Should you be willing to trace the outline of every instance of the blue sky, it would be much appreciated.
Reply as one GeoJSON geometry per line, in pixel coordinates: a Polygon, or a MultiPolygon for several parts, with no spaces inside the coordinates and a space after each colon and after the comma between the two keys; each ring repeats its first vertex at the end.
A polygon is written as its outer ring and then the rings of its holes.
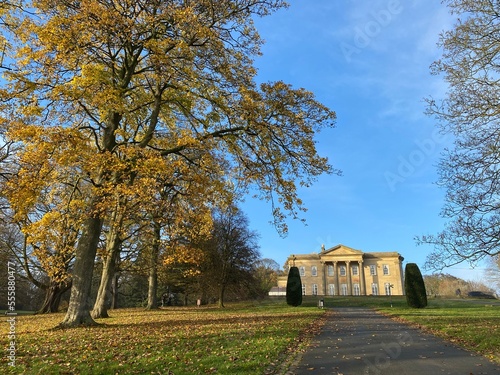
{"type": "MultiPolygon", "coordinates": [[[[437,165],[441,151],[451,140],[437,133],[434,119],[426,116],[424,98],[431,96],[438,99],[446,93],[444,79],[430,74],[430,64],[441,56],[437,43],[441,30],[452,28],[454,20],[444,5],[435,0],[410,1],[406,0],[289,0],[290,8],[256,21],[256,26],[266,43],[263,48],[263,56],[256,61],[261,81],[282,80],[296,87],[303,87],[315,93],[317,99],[338,113],[337,128],[318,134],[318,149],[321,155],[327,156],[334,167],[343,170],[343,176],[322,176],[313,187],[299,192],[309,210],[303,215],[308,225],[289,219],[289,232],[287,238],[281,238],[269,223],[271,216],[269,204],[248,198],[242,207],[250,220],[250,227],[260,233],[260,250],[263,257],[272,258],[282,265],[290,254],[318,252],[323,243],[328,248],[340,243],[364,251],[399,251],[407,262],[415,262],[422,267],[432,247],[416,245],[414,236],[438,233],[445,223],[439,215],[444,202],[444,191],[437,186],[437,165]]],[[[469,271],[467,263],[444,271],[469,280],[482,275],[482,270],[469,271]]]]}

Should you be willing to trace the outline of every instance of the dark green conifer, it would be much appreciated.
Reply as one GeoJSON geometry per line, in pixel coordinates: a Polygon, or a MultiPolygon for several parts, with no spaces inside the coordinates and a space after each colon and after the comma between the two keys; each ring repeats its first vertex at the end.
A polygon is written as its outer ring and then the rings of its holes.
{"type": "Polygon", "coordinates": [[[406,298],[408,306],[415,308],[423,308],[427,306],[427,298],[425,286],[423,278],[419,268],[417,264],[413,263],[408,263],[405,268],[405,282],[404,282],[406,298]]]}
{"type": "Polygon", "coordinates": [[[302,286],[299,269],[294,266],[289,269],[286,290],[286,298],[287,304],[293,306],[297,306],[301,305],[302,301],[302,286]]]}

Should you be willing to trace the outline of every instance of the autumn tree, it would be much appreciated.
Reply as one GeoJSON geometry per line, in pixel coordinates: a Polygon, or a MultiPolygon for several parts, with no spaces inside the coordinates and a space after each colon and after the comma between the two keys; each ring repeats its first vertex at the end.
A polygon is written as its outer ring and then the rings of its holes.
{"type": "Polygon", "coordinates": [[[225,295],[229,287],[238,285],[244,280],[248,280],[253,272],[253,267],[259,256],[257,240],[258,236],[256,232],[250,230],[248,220],[244,213],[236,207],[232,206],[225,209],[219,209],[214,212],[213,227],[208,239],[199,243],[198,245],[203,253],[204,259],[201,269],[203,283],[201,288],[210,288],[216,291],[218,303],[219,307],[224,307],[224,301],[225,295]]]}
{"type": "MultiPolygon", "coordinates": [[[[28,289],[37,289],[45,291],[45,299],[41,305],[36,307],[39,313],[57,312],[62,295],[71,287],[71,279],[68,272],[73,258],[73,250],[77,236],[77,215],[74,211],[71,219],[66,213],[71,211],[71,198],[69,206],[59,206],[61,196],[65,194],[75,196],[74,191],[65,187],[58,193],[56,188],[51,196],[41,190],[39,202],[32,207],[22,220],[16,219],[16,211],[6,198],[17,188],[10,183],[22,170],[23,165],[16,156],[18,151],[18,145],[6,141],[0,149],[0,247],[14,258],[21,271],[18,276],[31,284],[28,289]]],[[[0,132],[0,136],[5,133],[0,132]]]]}
{"type": "Polygon", "coordinates": [[[273,286],[277,285],[277,280],[282,271],[281,272],[280,266],[275,260],[267,258],[263,258],[258,260],[254,265],[253,273],[258,284],[259,294],[263,296],[266,296],[273,286]]]}
{"type": "Polygon", "coordinates": [[[201,297],[201,287],[199,274],[193,274],[192,271],[198,267],[195,265],[184,262],[174,263],[168,261],[160,267],[159,278],[159,284],[163,286],[162,290],[162,295],[167,292],[175,294],[181,299],[177,302],[181,302],[186,306],[191,298],[195,300],[201,297]]]}
{"type": "Polygon", "coordinates": [[[451,12],[458,18],[453,28],[441,34],[439,46],[443,49],[443,57],[432,65],[432,73],[443,76],[449,88],[443,101],[428,100],[428,113],[436,118],[442,132],[454,136],[454,145],[445,152],[439,166],[439,184],[447,191],[442,215],[448,222],[441,233],[419,237],[417,242],[434,245],[434,251],[427,260],[426,268],[440,269],[465,261],[474,264],[483,259],[500,254],[500,211],[498,205],[500,190],[500,176],[498,172],[500,164],[500,114],[496,108],[500,97],[500,85],[498,79],[500,71],[500,52],[498,48],[498,35],[500,31],[499,4],[491,1],[445,0],[451,12]]]}
{"type": "Polygon", "coordinates": [[[162,263],[160,278],[166,286],[168,286],[172,292],[184,294],[184,304],[187,304],[190,297],[206,301],[208,295],[208,291],[203,280],[202,268],[205,261],[205,255],[200,249],[197,243],[205,241],[209,234],[206,234],[203,239],[199,238],[188,241],[180,241],[173,247],[169,247],[162,258],[162,263]]]}
{"type": "Polygon", "coordinates": [[[46,291],[46,296],[44,302],[37,312],[42,313],[50,313],[58,311],[62,296],[72,286],[71,269],[74,258],[74,249],[78,232],[78,228],[71,228],[71,224],[66,221],[67,215],[52,215],[46,214],[41,220],[31,225],[27,225],[24,229],[26,238],[23,247],[21,260],[28,279],[38,287],[46,291]],[[44,282],[37,278],[31,270],[30,263],[38,269],[42,275],[46,275],[48,280],[44,282]],[[27,246],[32,248],[31,254],[27,254],[27,246]]]}
{"type": "Polygon", "coordinates": [[[166,1],[86,0],[77,2],[40,0],[26,5],[30,12],[7,9],[14,28],[0,26],[9,41],[6,51],[8,65],[4,69],[5,82],[0,90],[0,126],[7,129],[7,140],[23,146],[18,158],[26,165],[9,184],[19,187],[11,190],[9,199],[19,221],[24,219],[42,192],[67,183],[85,193],[80,199],[82,219],[75,253],[70,304],[62,326],[93,324],[89,303],[92,271],[104,220],[117,198],[133,196],[139,191],[159,189],[155,177],[183,175],[189,169],[197,170],[200,178],[218,174],[222,185],[225,175],[231,175],[244,185],[255,184],[261,192],[261,198],[271,202],[277,228],[286,232],[285,216],[297,217],[303,206],[297,194],[297,186],[308,187],[320,173],[335,172],[316,151],[314,135],[325,126],[333,126],[335,114],[315,100],[312,94],[303,89],[295,89],[282,82],[256,84],[253,58],[258,55],[262,42],[252,23],[252,17],[268,15],[286,4],[279,0],[166,1]]]}
{"type": "Polygon", "coordinates": [[[224,205],[224,201],[231,198],[232,192],[219,183],[218,177],[215,182],[209,180],[215,176],[211,173],[204,173],[204,177],[197,176],[200,170],[192,169],[177,177],[175,184],[163,182],[163,187],[146,214],[150,217],[147,233],[142,242],[146,250],[143,255],[147,260],[146,265],[148,276],[148,302],[146,308],[151,309],[156,308],[158,304],[157,298],[158,290],[158,269],[168,264],[179,263],[190,263],[194,256],[186,252],[192,250],[188,244],[198,241],[198,238],[207,238],[212,227],[211,206],[224,205]]]}
{"type": "Polygon", "coordinates": [[[71,263],[71,258],[64,251],[60,252],[53,248],[47,249],[34,248],[27,240],[28,236],[22,232],[20,226],[13,222],[7,207],[0,209],[0,253],[3,259],[8,259],[16,268],[16,277],[20,292],[18,298],[23,293],[29,294],[33,303],[29,303],[29,309],[42,313],[48,313],[58,311],[62,296],[70,288],[71,280],[68,275],[68,269],[71,263]],[[39,262],[41,257],[44,262],[39,262]],[[45,255],[40,252],[47,252],[45,255]]]}
{"type": "MultiPolygon", "coordinates": [[[[157,308],[157,270],[161,253],[166,246],[173,246],[179,236],[184,236],[189,231],[188,226],[200,229],[211,224],[203,214],[209,212],[208,202],[214,203],[220,198],[230,196],[230,192],[225,193],[220,187],[218,181],[210,181],[214,174],[204,174],[202,178],[197,175],[197,169],[179,169],[171,176],[158,176],[153,173],[145,175],[147,183],[141,190],[134,189],[133,194],[116,194],[115,205],[109,212],[104,221],[105,244],[100,256],[102,260],[102,270],[101,279],[96,300],[91,314],[93,318],[107,318],[107,305],[110,298],[112,285],[120,257],[120,250],[124,242],[134,241],[141,250],[142,266],[148,279],[148,298],[147,309],[157,308]],[[193,194],[200,191],[204,194],[193,194]]],[[[134,177],[136,184],[141,177],[134,177]]]]}

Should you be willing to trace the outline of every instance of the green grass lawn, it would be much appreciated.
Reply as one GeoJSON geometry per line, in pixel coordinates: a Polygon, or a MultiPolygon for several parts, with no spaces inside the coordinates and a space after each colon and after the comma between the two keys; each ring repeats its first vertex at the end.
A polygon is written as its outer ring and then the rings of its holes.
{"type": "MultiPolygon", "coordinates": [[[[304,333],[311,330],[324,312],[314,306],[295,308],[287,306],[283,301],[269,303],[228,305],[225,309],[200,307],[178,308],[174,307],[153,311],[145,311],[141,309],[119,309],[110,311],[111,318],[99,320],[102,326],[61,330],[53,329],[63,318],[63,314],[19,316],[16,322],[16,367],[9,367],[7,357],[3,355],[1,367],[11,373],[36,374],[190,374],[259,374],[274,373],[288,357],[289,353],[305,345],[304,333]]],[[[5,348],[7,344],[6,333],[2,337],[5,348]]]]}
{"type": "MultiPolygon", "coordinates": [[[[8,359],[4,353],[1,360],[2,373],[21,374],[190,374],[267,374],[284,373],[294,354],[303,350],[311,334],[320,329],[325,310],[317,309],[318,297],[306,297],[301,307],[295,308],[287,306],[282,298],[263,302],[230,304],[224,309],[209,307],[171,307],[155,311],[145,311],[141,309],[119,309],[110,311],[111,318],[99,320],[100,326],[91,328],[53,329],[63,318],[63,314],[20,316],[16,317],[16,367],[7,367],[8,359]]],[[[332,308],[344,306],[373,308],[396,319],[408,322],[500,363],[500,301],[482,300],[452,300],[430,299],[426,309],[411,309],[407,307],[404,297],[381,297],[330,297],[324,299],[325,307],[332,308]]],[[[7,335],[8,326],[3,317],[2,342],[4,347],[8,348],[7,335]]]]}

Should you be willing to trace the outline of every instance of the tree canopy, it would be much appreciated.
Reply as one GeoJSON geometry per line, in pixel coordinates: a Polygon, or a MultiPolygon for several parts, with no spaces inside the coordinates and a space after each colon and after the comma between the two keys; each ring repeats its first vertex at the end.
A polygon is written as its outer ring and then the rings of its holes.
{"type": "MultiPolygon", "coordinates": [[[[27,225],[27,237],[40,236],[42,226],[56,215],[67,215],[70,227],[78,232],[73,270],[71,298],[64,326],[93,323],[89,313],[90,278],[104,222],[113,219],[115,206],[143,214],[154,210],[165,188],[183,195],[185,203],[202,199],[207,207],[216,206],[235,199],[232,186],[257,186],[262,198],[270,202],[278,231],[286,232],[286,216],[297,217],[304,207],[297,193],[298,186],[309,186],[319,174],[337,172],[316,151],[315,136],[322,128],[334,126],[335,113],[320,103],[306,89],[295,89],[281,81],[256,84],[253,59],[260,54],[261,39],[253,24],[253,17],[265,16],[287,5],[281,0],[214,0],[186,1],[97,0],[67,1],[40,0],[35,2],[23,2],[23,7],[2,7],[3,17],[10,21],[0,25],[5,39],[5,59],[2,66],[4,80],[0,88],[0,129],[7,142],[18,145],[15,173],[9,178],[4,192],[17,222],[27,225]],[[37,219],[33,214],[41,200],[50,201],[52,209],[37,219]]],[[[182,217],[183,209],[173,212],[182,217]]]]}
{"type": "Polygon", "coordinates": [[[224,299],[226,291],[231,287],[246,283],[253,285],[256,281],[253,274],[255,263],[260,256],[257,243],[258,237],[257,233],[250,230],[247,217],[236,207],[231,207],[227,209],[214,211],[214,223],[211,235],[199,244],[200,251],[204,256],[204,261],[201,270],[203,277],[201,281],[201,288],[211,288],[216,291],[219,307],[224,307],[224,299]]]}
{"type": "Polygon", "coordinates": [[[443,76],[449,88],[443,101],[428,99],[428,113],[436,118],[442,132],[454,135],[454,145],[444,153],[438,168],[440,174],[439,183],[446,191],[445,205],[441,214],[448,221],[443,231],[435,235],[428,235],[418,238],[419,243],[434,244],[435,250],[428,259],[426,267],[439,269],[465,261],[475,265],[479,260],[500,254],[500,208],[498,204],[500,197],[500,114],[497,103],[500,99],[500,59],[499,38],[500,32],[499,3],[486,0],[444,0],[450,10],[458,19],[452,29],[441,34],[439,44],[443,52],[442,58],[432,64],[432,72],[443,76]]]}

